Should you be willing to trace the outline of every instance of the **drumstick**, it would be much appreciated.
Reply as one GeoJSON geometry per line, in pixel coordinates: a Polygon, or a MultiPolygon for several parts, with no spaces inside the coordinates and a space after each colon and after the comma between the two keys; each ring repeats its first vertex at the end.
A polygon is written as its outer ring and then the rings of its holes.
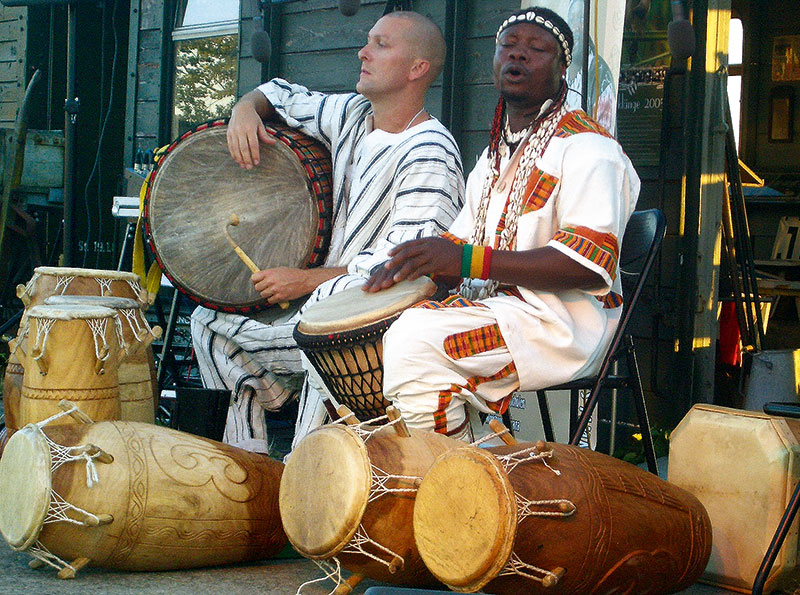
{"type": "MultiPolygon", "coordinates": [[[[259,267],[251,259],[236,243],[229,234],[228,227],[229,225],[238,226],[240,222],[238,215],[234,213],[231,213],[224,229],[225,236],[233,248],[234,251],[249,269],[252,273],[256,273],[260,271],[259,267]]],[[[287,309],[290,303],[286,302],[280,302],[279,305],[282,309],[287,309]]]]}
{"type": "Polygon", "coordinates": [[[489,423],[490,429],[497,434],[506,445],[512,445],[517,444],[517,440],[511,435],[508,429],[503,423],[498,420],[493,418],[489,423]]]}
{"type": "Polygon", "coordinates": [[[411,435],[406,424],[397,408],[392,405],[386,406],[386,414],[390,421],[400,420],[394,424],[395,432],[401,437],[410,437],[411,435]]]}

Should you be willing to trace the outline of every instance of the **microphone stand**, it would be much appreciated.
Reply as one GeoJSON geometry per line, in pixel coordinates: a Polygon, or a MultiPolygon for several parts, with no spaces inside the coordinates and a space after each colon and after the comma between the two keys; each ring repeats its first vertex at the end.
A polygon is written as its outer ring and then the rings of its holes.
{"type": "Polygon", "coordinates": [[[75,261],[74,250],[74,222],[75,200],[74,192],[75,170],[75,147],[77,115],[80,107],[79,99],[75,96],[76,90],[76,12],[75,4],[71,2],[67,4],[67,44],[66,67],[65,132],[64,174],[63,240],[62,266],[74,266],[75,261]]]}

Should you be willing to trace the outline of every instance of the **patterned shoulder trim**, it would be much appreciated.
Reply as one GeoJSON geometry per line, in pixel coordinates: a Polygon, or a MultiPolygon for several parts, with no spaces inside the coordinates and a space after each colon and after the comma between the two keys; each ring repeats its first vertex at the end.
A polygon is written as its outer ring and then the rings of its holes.
{"type": "Polygon", "coordinates": [[[608,138],[615,138],[609,132],[582,110],[576,110],[567,113],[561,120],[558,125],[555,136],[565,138],[579,133],[590,132],[599,134],[608,138]]]}

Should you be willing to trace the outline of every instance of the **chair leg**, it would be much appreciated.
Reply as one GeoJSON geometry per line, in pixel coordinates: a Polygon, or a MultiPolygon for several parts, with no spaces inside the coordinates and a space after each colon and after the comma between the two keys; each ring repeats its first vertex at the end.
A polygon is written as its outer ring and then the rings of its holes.
{"type": "Polygon", "coordinates": [[[658,476],[658,471],[651,429],[645,403],[642,385],[632,338],[630,335],[625,335],[624,340],[628,370],[628,384],[633,392],[633,399],[636,410],[641,432],[645,457],[649,471],[658,476]]]}
{"type": "Polygon", "coordinates": [[[794,490],[789,503],[780,521],[777,529],[766,552],[754,581],[752,592],[753,595],[762,595],[764,586],[770,571],[800,507],[800,483],[799,481],[794,490]]]}
{"type": "Polygon", "coordinates": [[[546,396],[546,391],[542,390],[538,390],[536,391],[542,424],[546,441],[551,442],[555,441],[549,406],[546,396]]]}
{"type": "Polygon", "coordinates": [[[586,428],[588,424],[588,420],[591,416],[591,411],[588,402],[579,419],[578,413],[580,405],[580,397],[578,389],[570,389],[570,410],[569,435],[574,438],[577,436],[578,441],[570,441],[574,444],[577,444],[586,428]],[[582,424],[583,428],[578,435],[577,433],[577,429],[579,425],[579,420],[582,422],[585,416],[587,420],[586,424],[582,424]]]}
{"type": "Polygon", "coordinates": [[[514,435],[513,426],[510,414],[510,406],[506,410],[506,411],[502,413],[502,422],[506,427],[508,429],[509,433],[513,438],[514,435]]]}

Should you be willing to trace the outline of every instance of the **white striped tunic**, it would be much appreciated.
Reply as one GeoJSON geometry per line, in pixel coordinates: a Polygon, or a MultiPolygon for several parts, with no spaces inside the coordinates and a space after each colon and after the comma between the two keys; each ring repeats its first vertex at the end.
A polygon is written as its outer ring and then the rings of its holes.
{"type": "MultiPolygon", "coordinates": [[[[330,150],[333,166],[333,229],[331,245],[324,267],[347,266],[349,274],[321,285],[308,300],[308,304],[364,280],[370,271],[387,259],[386,252],[394,245],[415,238],[442,234],[449,227],[462,206],[464,189],[463,172],[459,151],[450,133],[434,117],[398,134],[372,129],[372,109],[368,100],[359,94],[327,95],[309,91],[304,87],[275,79],[259,87],[285,122],[320,141],[330,150]]],[[[285,312],[273,308],[251,317],[214,311],[199,306],[192,315],[192,335],[203,383],[208,387],[231,389],[233,396],[225,432],[225,441],[255,450],[265,449],[267,437],[263,410],[275,411],[298,394],[304,378],[300,352],[291,335],[304,300],[300,298],[285,312]]],[[[305,385],[298,424],[303,434],[319,421],[316,389],[305,385]],[[304,414],[307,397],[314,403],[304,414]]]]}

